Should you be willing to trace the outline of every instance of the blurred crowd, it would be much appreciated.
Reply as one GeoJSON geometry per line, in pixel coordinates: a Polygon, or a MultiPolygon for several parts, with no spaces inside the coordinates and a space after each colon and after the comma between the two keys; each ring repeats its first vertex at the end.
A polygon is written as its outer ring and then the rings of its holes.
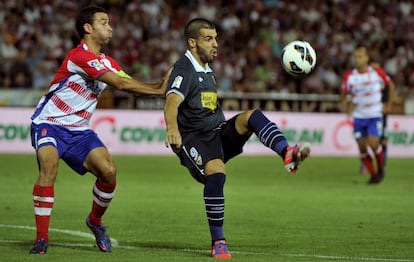
{"type": "Polygon", "coordinates": [[[75,16],[83,5],[93,3],[108,8],[114,33],[112,41],[105,51],[119,61],[126,72],[141,80],[150,81],[158,79],[163,73],[186,49],[182,28],[190,18],[204,17],[216,22],[219,34],[219,56],[214,65],[220,88],[224,92],[263,92],[339,94],[343,73],[353,67],[352,52],[357,43],[369,46],[372,61],[380,64],[392,77],[399,93],[404,97],[414,94],[414,3],[410,0],[375,0],[370,1],[350,0],[237,0],[233,1],[219,0],[121,0],[89,1],[49,0],[9,0],[0,2],[0,88],[22,88],[43,89],[47,87],[67,51],[79,42],[74,25],[75,16]],[[311,43],[317,52],[317,67],[310,76],[300,79],[292,79],[280,67],[279,56],[283,47],[287,42],[301,38],[311,43]]]}

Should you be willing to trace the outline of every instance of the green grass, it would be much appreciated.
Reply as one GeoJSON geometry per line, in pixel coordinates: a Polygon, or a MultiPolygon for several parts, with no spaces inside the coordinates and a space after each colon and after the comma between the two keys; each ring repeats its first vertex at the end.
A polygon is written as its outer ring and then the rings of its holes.
{"type": "MultiPolygon", "coordinates": [[[[382,184],[372,186],[366,184],[368,177],[357,174],[359,164],[357,158],[312,158],[306,161],[295,175],[287,174],[283,169],[281,160],[270,157],[240,157],[231,161],[227,166],[228,175],[225,188],[226,204],[225,233],[235,261],[414,261],[414,178],[412,159],[389,159],[386,177],[382,184]]],[[[111,237],[119,242],[111,254],[100,253],[94,245],[94,240],[84,236],[69,234],[79,232],[90,233],[83,222],[91,207],[91,192],[94,179],[92,175],[78,176],[62,162],[55,188],[55,204],[52,214],[51,229],[67,230],[66,232],[50,231],[51,240],[48,252],[45,256],[29,256],[28,253],[35,235],[31,194],[33,183],[38,174],[34,155],[0,155],[1,171],[0,182],[0,261],[170,261],[209,261],[209,235],[202,197],[202,186],[193,180],[175,157],[114,156],[118,169],[118,184],[115,197],[104,219],[111,237]]]]}

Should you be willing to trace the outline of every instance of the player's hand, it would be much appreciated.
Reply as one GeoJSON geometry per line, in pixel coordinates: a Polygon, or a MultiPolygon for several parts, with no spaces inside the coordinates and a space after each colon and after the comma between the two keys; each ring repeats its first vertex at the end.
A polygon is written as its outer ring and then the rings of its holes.
{"type": "Polygon", "coordinates": [[[167,71],[165,75],[162,77],[162,81],[160,85],[160,89],[164,92],[166,91],[168,83],[169,78],[173,69],[173,66],[171,66],[167,71]]]}
{"type": "Polygon", "coordinates": [[[170,145],[174,145],[175,147],[180,148],[182,144],[182,138],[180,134],[178,129],[170,129],[172,130],[167,130],[165,143],[166,147],[169,147],[170,145]]]}

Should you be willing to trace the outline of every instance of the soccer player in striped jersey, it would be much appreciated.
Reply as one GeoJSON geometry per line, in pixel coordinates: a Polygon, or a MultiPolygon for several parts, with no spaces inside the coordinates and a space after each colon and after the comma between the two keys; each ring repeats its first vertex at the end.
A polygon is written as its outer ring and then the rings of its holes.
{"type": "Polygon", "coordinates": [[[300,146],[290,146],[281,130],[263,114],[261,110],[248,110],[238,114],[227,121],[217,100],[217,87],[213,71],[210,65],[218,55],[217,33],[214,24],[207,20],[199,18],[195,18],[186,25],[184,32],[188,49],[185,53],[174,65],[167,88],[164,112],[167,129],[166,140],[166,145],[171,147],[180,160],[182,165],[188,169],[193,178],[204,185],[203,193],[206,213],[211,237],[211,256],[215,258],[229,259],[233,257],[228,249],[223,229],[224,215],[224,194],[223,190],[226,177],[225,163],[232,158],[242,153],[244,144],[254,132],[263,144],[273,150],[281,157],[288,172],[295,172],[300,164],[310,153],[310,146],[308,142],[300,146]]]}
{"type": "MultiPolygon", "coordinates": [[[[388,112],[386,108],[383,114],[383,118],[382,133],[380,139],[380,143],[382,147],[384,158],[384,171],[385,173],[386,161],[387,163],[388,147],[388,141],[386,132],[388,119],[388,114],[391,113],[392,109],[388,107],[388,112]]],[[[384,88],[382,92],[382,103],[387,104],[388,104],[389,96],[390,93],[393,93],[393,90],[395,90],[395,87],[392,81],[391,81],[389,85],[384,88]]],[[[361,162],[360,167],[360,174],[363,175],[368,171],[363,162],[361,162]]],[[[371,63],[374,67],[378,65],[371,63]]]]}
{"type": "MultiPolygon", "coordinates": [[[[96,108],[99,96],[104,89],[109,85],[119,90],[138,95],[161,95],[165,93],[167,81],[163,81],[159,83],[144,83],[133,79],[123,71],[120,65],[112,58],[101,52],[101,48],[109,42],[113,32],[107,11],[99,6],[89,6],[82,9],[76,19],[76,28],[81,40],[78,46],[70,50],[57,71],[48,91],[40,100],[32,116],[31,135],[32,145],[36,151],[39,174],[33,188],[33,198],[35,219],[37,232],[36,239],[30,254],[43,254],[47,252],[49,237],[48,233],[50,219],[55,198],[54,185],[58,169],[59,159],[63,160],[76,172],[81,175],[89,172],[97,177],[91,193],[93,198],[91,211],[86,219],[86,223],[95,236],[97,245],[102,252],[110,252],[112,248],[111,242],[102,222],[102,218],[114,195],[116,184],[116,168],[106,147],[93,130],[89,126],[89,121],[96,108]]],[[[163,78],[167,80],[171,68],[163,78]]]]}
{"type": "Polygon", "coordinates": [[[370,66],[369,56],[367,48],[363,46],[358,46],[354,51],[355,68],[344,75],[342,86],[342,93],[341,97],[343,109],[353,120],[354,136],[358,144],[361,161],[366,168],[370,175],[369,184],[376,184],[382,181],[384,177],[384,149],[381,143],[381,139],[384,129],[384,115],[390,111],[391,107],[391,99],[394,88],[394,84],[386,72],[378,66],[370,66]],[[370,154],[370,150],[373,152],[376,163],[376,168],[374,165],[373,158],[370,154]],[[383,94],[385,89],[387,94],[383,94]],[[384,101],[384,97],[389,98],[384,101]]]}

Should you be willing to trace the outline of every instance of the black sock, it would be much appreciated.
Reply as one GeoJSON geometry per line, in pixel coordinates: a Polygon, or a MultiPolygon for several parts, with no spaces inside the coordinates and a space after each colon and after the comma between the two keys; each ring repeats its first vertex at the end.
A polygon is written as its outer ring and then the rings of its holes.
{"type": "Polygon", "coordinates": [[[288,145],[286,138],[283,133],[276,124],[272,122],[263,114],[261,110],[255,110],[249,118],[248,123],[249,129],[253,130],[256,135],[263,144],[271,149],[277,153],[282,157],[284,157],[284,154],[288,145]]]}
{"type": "Polygon", "coordinates": [[[224,239],[223,227],[224,215],[224,196],[223,189],[226,177],[224,173],[217,173],[215,174],[206,176],[205,182],[204,193],[204,199],[207,217],[210,229],[211,237],[213,243],[217,240],[224,239]]]}

